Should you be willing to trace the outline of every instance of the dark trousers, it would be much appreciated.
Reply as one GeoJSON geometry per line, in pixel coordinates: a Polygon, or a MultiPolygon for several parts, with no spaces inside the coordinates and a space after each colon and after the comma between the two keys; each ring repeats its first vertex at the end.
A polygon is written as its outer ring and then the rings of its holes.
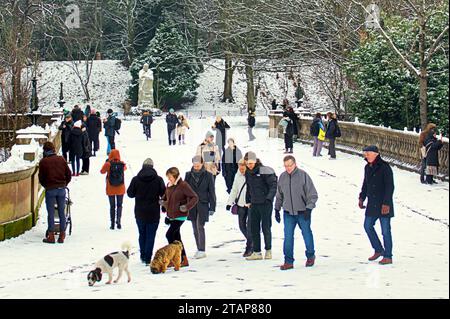
{"type": "Polygon", "coordinates": [[[111,225],[114,225],[114,223],[120,224],[121,222],[123,199],[124,195],[114,195],[112,196],[108,196],[110,204],[110,215],[111,225]]]}
{"type": "Polygon", "coordinates": [[[423,158],[421,162],[420,175],[420,181],[423,183],[425,183],[426,180],[425,179],[426,162],[426,158],[423,158]]]}
{"type": "Polygon", "coordinates": [[[169,142],[169,145],[176,145],[176,128],[172,128],[174,129],[168,127],[167,129],[169,142]]]}
{"type": "Polygon", "coordinates": [[[69,155],[69,145],[68,145],[65,143],[63,143],[62,146],[62,151],[63,157],[66,161],[67,163],[68,161],[69,160],[70,160],[68,153],[69,155]]]}
{"type": "Polygon", "coordinates": [[[336,158],[336,150],[335,145],[336,139],[334,138],[330,138],[329,141],[329,150],[328,154],[329,154],[331,158],[336,158]]]}
{"type": "Polygon", "coordinates": [[[75,154],[70,154],[70,158],[72,169],[72,173],[75,174],[79,174],[80,172],[80,156],[79,156],[75,154]]]}
{"type": "Polygon", "coordinates": [[[144,130],[144,134],[149,138],[151,138],[151,126],[149,125],[143,125],[144,130]]]}
{"type": "Polygon", "coordinates": [[[88,157],[86,157],[82,159],[82,167],[81,171],[84,172],[90,173],[89,172],[90,164],[90,158],[88,157]]]}
{"type": "Polygon", "coordinates": [[[365,230],[369,238],[371,244],[376,253],[382,253],[384,257],[388,258],[392,258],[393,243],[392,238],[391,230],[390,217],[379,217],[365,216],[364,226],[365,230]],[[379,239],[374,227],[375,224],[378,219],[380,220],[384,244],[384,248],[379,239]]]}
{"type": "Polygon", "coordinates": [[[224,177],[227,189],[227,193],[230,194],[232,189],[233,184],[235,176],[237,172],[231,171],[233,172],[227,172],[225,176],[224,177]]]}
{"type": "Polygon", "coordinates": [[[253,244],[251,232],[251,226],[249,210],[248,208],[239,206],[238,208],[238,212],[239,226],[240,230],[246,239],[246,250],[251,251],[253,248],[253,244]]]}
{"type": "Polygon", "coordinates": [[[271,250],[272,242],[271,225],[272,227],[272,215],[273,203],[265,203],[263,204],[252,204],[250,210],[250,214],[251,216],[250,221],[253,244],[253,251],[258,253],[261,252],[261,236],[260,238],[261,227],[263,233],[265,245],[265,250],[271,250]]]}
{"type": "Polygon", "coordinates": [[[115,145],[115,136],[107,136],[108,141],[110,146],[111,151],[112,150],[116,148],[115,145]]]}
{"type": "Polygon", "coordinates": [[[191,221],[193,227],[194,235],[196,242],[197,250],[200,251],[205,252],[206,248],[206,241],[205,226],[205,222],[201,220],[198,211],[197,212],[196,219],[191,221]]]}
{"type": "Polygon", "coordinates": [[[150,263],[152,259],[153,252],[155,240],[156,235],[159,224],[159,222],[153,223],[149,223],[136,219],[137,227],[138,225],[139,236],[140,258],[144,263],[150,263]]]}
{"type": "Polygon", "coordinates": [[[54,220],[55,212],[55,203],[58,207],[58,212],[60,227],[60,231],[65,231],[66,227],[65,208],[65,198],[66,192],[64,188],[57,188],[59,189],[46,190],[45,196],[47,212],[48,212],[48,220],[47,218],[48,225],[48,231],[55,232],[55,224],[54,220]]]}
{"type": "Polygon", "coordinates": [[[291,149],[293,149],[293,136],[288,134],[284,134],[285,148],[286,150],[291,149]]]}
{"type": "Polygon", "coordinates": [[[97,136],[96,138],[92,139],[90,139],[91,147],[91,148],[93,152],[94,155],[99,149],[99,137],[97,136]]]}
{"type": "MultiPolygon", "coordinates": [[[[170,226],[166,234],[166,238],[167,238],[169,244],[173,243],[176,240],[180,241],[182,244],[180,229],[184,222],[184,221],[175,220],[171,220],[170,222],[170,226]]],[[[182,254],[182,258],[187,255],[186,254],[183,244],[182,254]]]]}

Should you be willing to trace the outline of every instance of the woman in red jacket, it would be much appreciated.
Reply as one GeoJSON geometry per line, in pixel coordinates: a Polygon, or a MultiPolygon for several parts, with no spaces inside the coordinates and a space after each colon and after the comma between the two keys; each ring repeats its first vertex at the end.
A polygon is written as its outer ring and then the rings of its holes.
{"type": "Polygon", "coordinates": [[[125,184],[124,176],[124,172],[127,168],[125,163],[121,161],[120,154],[118,150],[115,149],[110,152],[108,159],[101,169],[101,174],[107,174],[106,181],[106,194],[108,195],[110,204],[110,212],[111,224],[110,229],[114,229],[116,223],[118,229],[121,229],[121,221],[123,198],[126,191],[125,184]]]}
{"type": "MultiPolygon", "coordinates": [[[[169,243],[172,243],[176,240],[182,242],[181,238],[180,229],[182,225],[187,219],[190,210],[196,206],[199,200],[197,195],[187,183],[181,179],[179,170],[175,167],[169,169],[166,173],[169,182],[164,196],[162,202],[164,209],[167,213],[166,224],[170,225],[169,229],[166,234],[166,237],[169,243]]],[[[183,246],[182,255],[182,261],[181,266],[184,267],[189,266],[188,261],[184,247],[183,246]]]]}

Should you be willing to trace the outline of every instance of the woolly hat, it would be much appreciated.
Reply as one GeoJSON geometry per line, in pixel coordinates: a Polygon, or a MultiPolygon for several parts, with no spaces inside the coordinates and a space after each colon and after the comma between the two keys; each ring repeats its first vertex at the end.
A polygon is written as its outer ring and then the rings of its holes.
{"type": "Polygon", "coordinates": [[[109,114],[113,113],[113,110],[112,109],[108,109],[107,112],[109,114]]]}
{"type": "Polygon", "coordinates": [[[207,139],[212,136],[214,136],[214,134],[210,131],[208,131],[205,136],[205,139],[207,139]]]}
{"type": "Polygon", "coordinates": [[[363,152],[372,152],[379,153],[379,151],[378,147],[374,145],[372,145],[365,147],[363,150],[363,152]]]}
{"type": "Polygon", "coordinates": [[[74,127],[81,128],[82,126],[82,122],[83,121],[79,120],[78,121],[74,123],[74,127]]]}
{"type": "Polygon", "coordinates": [[[148,158],[144,161],[143,166],[143,167],[150,166],[148,167],[153,167],[154,165],[154,163],[152,159],[150,158],[148,158]]]}
{"type": "Polygon", "coordinates": [[[175,110],[172,108],[170,108],[169,111],[170,113],[174,113],[175,110]]]}

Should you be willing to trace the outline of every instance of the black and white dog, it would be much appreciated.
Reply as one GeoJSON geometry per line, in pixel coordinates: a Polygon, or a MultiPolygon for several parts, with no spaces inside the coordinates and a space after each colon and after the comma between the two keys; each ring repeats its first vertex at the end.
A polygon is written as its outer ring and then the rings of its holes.
{"type": "Polygon", "coordinates": [[[103,272],[109,274],[109,280],[105,284],[111,284],[113,279],[113,271],[115,268],[119,268],[119,273],[117,278],[114,283],[118,282],[122,276],[124,270],[127,274],[129,283],[131,280],[131,276],[128,267],[130,247],[132,245],[128,242],[122,243],[122,251],[118,252],[114,252],[107,255],[97,262],[94,270],[90,271],[87,277],[89,286],[93,286],[97,282],[101,282],[103,272]]]}

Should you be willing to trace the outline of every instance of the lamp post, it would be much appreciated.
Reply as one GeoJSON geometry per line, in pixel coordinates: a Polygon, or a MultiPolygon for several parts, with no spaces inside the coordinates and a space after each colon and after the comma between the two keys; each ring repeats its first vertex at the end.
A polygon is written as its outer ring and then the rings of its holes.
{"type": "Polygon", "coordinates": [[[63,90],[63,82],[61,82],[60,85],[60,95],[59,99],[60,99],[57,103],[59,104],[60,108],[63,108],[65,103],[67,102],[64,101],[63,90]]]}
{"type": "Polygon", "coordinates": [[[33,77],[32,82],[32,95],[30,101],[30,109],[31,113],[29,115],[31,119],[32,123],[32,125],[37,125],[37,123],[38,119],[41,115],[37,112],[39,107],[38,103],[37,88],[37,81],[36,77],[33,77]]]}

